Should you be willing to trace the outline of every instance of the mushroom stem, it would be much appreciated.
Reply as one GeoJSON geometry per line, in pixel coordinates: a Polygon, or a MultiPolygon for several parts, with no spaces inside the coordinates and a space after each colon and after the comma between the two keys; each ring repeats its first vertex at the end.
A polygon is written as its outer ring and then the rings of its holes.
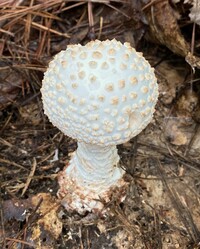
{"type": "Polygon", "coordinates": [[[103,199],[107,204],[111,199],[113,194],[115,193],[115,199],[121,202],[125,197],[127,185],[123,178],[125,172],[117,166],[119,161],[119,157],[117,153],[117,149],[115,145],[107,146],[100,146],[83,142],[78,142],[78,147],[69,163],[63,171],[59,173],[58,179],[60,187],[57,195],[62,199],[61,204],[68,210],[76,210],[78,213],[83,214],[87,211],[100,212],[103,214],[105,210],[103,212],[104,204],[99,200],[103,199]]]}
{"type": "Polygon", "coordinates": [[[76,181],[79,185],[85,188],[90,189],[99,193],[112,186],[123,176],[124,172],[121,168],[117,167],[119,161],[119,157],[117,151],[116,145],[110,146],[100,146],[81,142],[78,143],[78,148],[71,159],[69,167],[68,166],[66,170],[66,174],[71,175],[76,181]]]}

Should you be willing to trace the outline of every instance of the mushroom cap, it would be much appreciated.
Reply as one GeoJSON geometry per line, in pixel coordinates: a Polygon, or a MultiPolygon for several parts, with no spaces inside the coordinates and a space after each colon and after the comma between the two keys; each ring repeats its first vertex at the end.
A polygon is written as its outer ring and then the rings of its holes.
{"type": "Polygon", "coordinates": [[[151,121],[158,95],[158,88],[154,70],[141,54],[137,52],[127,43],[123,44],[116,39],[103,41],[96,40],[88,43],[84,46],[80,45],[69,45],[66,50],[58,53],[50,63],[48,68],[45,73],[41,90],[44,110],[50,121],[65,134],[79,141],[105,146],[123,143],[140,133],[151,121]]]}

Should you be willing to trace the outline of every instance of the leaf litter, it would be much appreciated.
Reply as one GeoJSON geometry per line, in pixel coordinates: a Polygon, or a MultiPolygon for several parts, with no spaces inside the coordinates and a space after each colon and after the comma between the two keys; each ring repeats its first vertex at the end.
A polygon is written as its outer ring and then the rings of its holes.
{"type": "Polygon", "coordinates": [[[191,5],[178,1],[128,1],[57,1],[21,0],[19,1],[2,1],[0,5],[0,51],[1,55],[0,70],[0,181],[1,190],[0,209],[0,243],[2,248],[89,248],[124,248],[148,249],[153,248],[200,248],[200,215],[199,211],[200,183],[199,179],[200,173],[200,80],[199,67],[200,45],[200,27],[192,23],[189,16],[191,5]],[[58,172],[63,169],[71,154],[76,148],[76,141],[65,136],[50,124],[43,113],[40,95],[41,80],[48,63],[54,55],[69,44],[79,42],[83,44],[94,38],[102,39],[113,38],[129,42],[145,55],[155,69],[159,84],[160,95],[153,121],[138,137],[118,147],[121,159],[121,165],[126,171],[130,184],[126,200],[120,205],[115,202],[115,196],[108,206],[108,215],[102,219],[91,214],[82,217],[75,213],[70,214],[64,210],[56,196],[58,188],[56,176],[58,172]]]}

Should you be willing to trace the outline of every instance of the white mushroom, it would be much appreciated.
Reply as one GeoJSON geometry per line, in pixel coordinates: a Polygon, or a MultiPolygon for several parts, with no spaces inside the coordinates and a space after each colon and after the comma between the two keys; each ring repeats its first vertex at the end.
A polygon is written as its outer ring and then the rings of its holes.
{"type": "Polygon", "coordinates": [[[122,198],[126,194],[122,194],[126,185],[123,179],[124,171],[118,167],[119,157],[117,152],[116,145],[126,142],[141,132],[151,121],[158,95],[158,91],[157,82],[154,74],[154,70],[141,54],[137,52],[131,47],[129,43],[122,43],[115,40],[102,41],[96,40],[90,42],[84,46],[78,45],[69,45],[66,50],[57,54],[54,59],[50,62],[49,67],[45,74],[41,91],[45,114],[50,118],[48,119],[66,135],[78,140],[78,148],[73,155],[69,164],[60,175],[59,180],[60,187],[59,196],[66,196],[64,203],[65,207],[69,210],[75,210],[81,213],[88,211],[99,211],[103,208],[103,204],[97,199],[102,198],[109,202],[112,191],[119,192],[122,198]]]}

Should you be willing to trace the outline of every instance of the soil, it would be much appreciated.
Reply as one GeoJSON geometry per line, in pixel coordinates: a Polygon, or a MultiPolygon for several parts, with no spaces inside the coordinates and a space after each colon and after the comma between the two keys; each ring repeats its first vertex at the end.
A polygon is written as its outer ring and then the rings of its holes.
{"type": "MultiPolygon", "coordinates": [[[[197,50],[195,64],[187,63],[184,56],[177,53],[167,45],[155,43],[144,35],[148,30],[148,25],[141,22],[146,16],[141,12],[142,4],[129,8],[121,2],[114,3],[97,1],[93,2],[93,13],[90,6],[81,1],[73,2],[58,1],[51,5],[45,1],[31,1],[35,9],[25,1],[7,1],[10,5],[0,12],[2,17],[9,14],[9,21],[2,20],[0,24],[4,32],[1,37],[0,45],[2,57],[0,63],[1,70],[0,85],[0,199],[0,240],[1,248],[14,248],[27,249],[31,248],[86,249],[175,249],[195,249],[200,248],[200,104],[200,83],[198,63],[199,36],[200,32],[199,26],[196,27],[196,39],[192,46],[197,50]],[[62,170],[69,161],[71,155],[77,148],[76,141],[64,135],[48,121],[43,112],[40,91],[43,74],[49,61],[53,55],[65,48],[68,44],[80,42],[84,44],[94,37],[104,40],[115,38],[123,42],[128,41],[140,51],[155,69],[159,87],[159,98],[153,120],[143,132],[127,143],[117,146],[120,157],[120,165],[126,172],[126,177],[129,184],[126,197],[123,203],[117,203],[114,195],[112,200],[107,205],[107,213],[103,218],[90,213],[83,215],[67,212],[63,207],[57,197],[58,186],[57,179],[58,172],[62,170]],[[19,7],[22,3],[26,8],[21,16],[19,7]],[[17,10],[12,12],[15,3],[17,10]],[[134,14],[134,19],[127,18],[134,14]],[[32,19],[32,26],[28,25],[32,19]],[[69,39],[66,34],[71,34],[69,39]],[[101,21],[103,17],[103,28],[101,21]],[[40,12],[36,13],[39,8],[40,12]]],[[[193,27],[191,23],[180,30],[185,34],[184,38],[189,44],[188,34],[192,34],[193,27]]]]}

